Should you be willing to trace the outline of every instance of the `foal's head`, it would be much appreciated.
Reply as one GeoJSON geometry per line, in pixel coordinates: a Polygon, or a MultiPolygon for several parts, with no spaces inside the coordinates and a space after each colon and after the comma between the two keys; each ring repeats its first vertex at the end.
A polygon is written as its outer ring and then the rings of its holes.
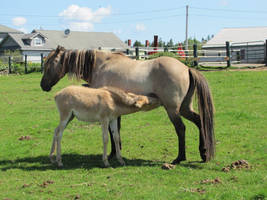
{"type": "Polygon", "coordinates": [[[56,50],[51,51],[44,63],[44,69],[43,76],[41,82],[41,86],[42,90],[46,91],[50,91],[53,85],[54,86],[65,74],[65,73],[63,69],[63,66],[61,57],[65,50],[65,48],[60,46],[58,46],[56,50]]]}

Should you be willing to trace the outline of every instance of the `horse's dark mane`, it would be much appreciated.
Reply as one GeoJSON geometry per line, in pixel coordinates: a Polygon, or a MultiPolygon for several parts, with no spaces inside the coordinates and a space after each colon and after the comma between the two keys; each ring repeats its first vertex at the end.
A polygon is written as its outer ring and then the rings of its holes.
{"type": "Polygon", "coordinates": [[[91,50],[65,50],[61,57],[61,62],[63,69],[61,70],[71,76],[75,76],[78,79],[82,79],[88,82],[88,83],[91,81],[92,71],[95,64],[95,51],[91,50]]]}

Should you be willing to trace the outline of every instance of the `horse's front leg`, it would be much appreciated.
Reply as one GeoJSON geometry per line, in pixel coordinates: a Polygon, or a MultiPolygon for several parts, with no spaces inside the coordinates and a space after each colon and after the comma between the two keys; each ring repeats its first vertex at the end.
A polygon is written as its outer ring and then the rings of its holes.
{"type": "MultiPolygon", "coordinates": [[[[111,152],[109,156],[108,155],[108,159],[112,159],[116,154],[116,148],[115,143],[113,137],[112,131],[110,125],[109,127],[109,131],[111,142],[111,152]]],[[[121,146],[120,132],[121,124],[121,117],[118,117],[117,120],[118,133],[119,139],[119,143],[120,149],[122,149],[121,146]]]]}
{"type": "Polygon", "coordinates": [[[109,125],[110,128],[113,135],[113,138],[115,142],[116,154],[116,156],[121,165],[125,165],[125,163],[121,156],[120,147],[120,139],[118,131],[118,126],[117,119],[113,120],[112,120],[109,125]]]}
{"type": "Polygon", "coordinates": [[[102,131],[103,147],[103,154],[102,159],[105,167],[109,167],[110,165],[108,161],[107,153],[108,137],[108,129],[109,121],[105,119],[106,120],[104,120],[100,123],[102,123],[102,131]]]}

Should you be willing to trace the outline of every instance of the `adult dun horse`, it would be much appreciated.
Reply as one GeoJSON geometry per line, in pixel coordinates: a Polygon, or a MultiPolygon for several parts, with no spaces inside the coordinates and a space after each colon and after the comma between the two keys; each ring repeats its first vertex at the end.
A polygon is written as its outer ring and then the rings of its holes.
{"type": "Polygon", "coordinates": [[[45,91],[50,91],[53,86],[62,78],[67,74],[76,76],[79,79],[85,80],[92,88],[99,88],[105,86],[110,86],[119,88],[125,91],[137,94],[148,95],[152,94],[157,96],[166,110],[170,120],[174,126],[178,137],[178,157],[171,163],[176,164],[186,160],[185,141],[185,126],[181,117],[182,116],[191,121],[199,128],[199,149],[202,160],[206,162],[213,158],[215,153],[215,145],[213,111],[214,113],[212,96],[207,82],[203,75],[197,71],[186,66],[174,58],[166,57],[160,57],[155,59],[143,61],[135,60],[129,58],[121,54],[108,52],[89,50],[66,50],[65,48],[58,46],[57,49],[52,51],[48,56],[44,65],[44,71],[41,83],[41,88],[45,91]],[[198,98],[198,104],[199,114],[195,113],[192,105],[193,97],[195,90],[198,98]]]}

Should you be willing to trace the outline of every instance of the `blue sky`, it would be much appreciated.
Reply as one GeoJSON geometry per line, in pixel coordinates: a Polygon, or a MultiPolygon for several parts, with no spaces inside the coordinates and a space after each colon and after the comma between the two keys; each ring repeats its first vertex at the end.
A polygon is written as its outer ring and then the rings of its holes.
{"type": "Polygon", "coordinates": [[[76,30],[80,31],[113,32],[122,40],[132,39],[133,41],[138,40],[144,43],[146,39],[152,41],[155,34],[165,41],[169,41],[171,38],[176,42],[185,40],[185,7],[189,4],[189,36],[199,39],[208,35],[216,34],[219,30],[225,27],[239,27],[262,26],[267,26],[267,0],[164,0],[160,1],[144,0],[137,0],[133,1],[121,0],[47,0],[43,1],[29,0],[9,0],[7,1],[1,1],[0,10],[0,24],[28,32],[30,32],[34,29],[61,30],[68,28],[72,31],[76,30]]]}

